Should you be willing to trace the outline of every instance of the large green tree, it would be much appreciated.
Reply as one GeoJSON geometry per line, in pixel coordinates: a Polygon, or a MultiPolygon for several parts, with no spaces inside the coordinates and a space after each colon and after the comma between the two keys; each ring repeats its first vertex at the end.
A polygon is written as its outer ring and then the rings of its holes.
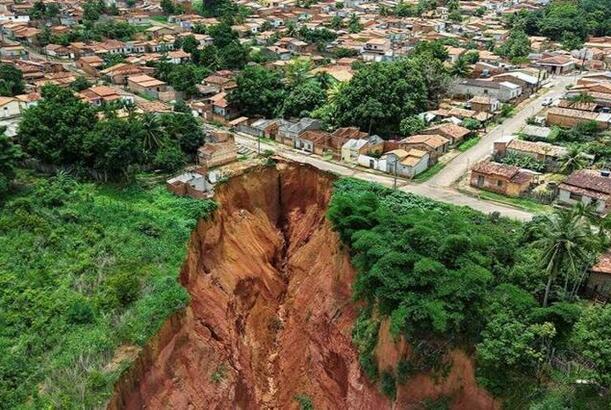
{"type": "Polygon", "coordinates": [[[352,79],[337,97],[337,119],[340,125],[348,126],[355,125],[369,132],[388,136],[398,132],[401,119],[424,111],[427,107],[427,96],[428,92],[425,78],[414,62],[408,59],[393,62],[377,63],[369,64],[358,70],[352,79]]]}
{"type": "Polygon", "coordinates": [[[291,89],[283,103],[282,110],[282,115],[285,117],[305,117],[310,116],[311,112],[321,106],[326,102],[326,92],[321,86],[319,82],[313,79],[311,79],[297,85],[291,89]]]}
{"type": "Polygon", "coordinates": [[[0,64],[0,95],[5,96],[13,96],[24,93],[25,89],[25,84],[23,80],[23,76],[21,71],[14,66],[10,64],[0,64]]]}
{"type": "Polygon", "coordinates": [[[286,94],[286,87],[280,74],[275,71],[269,70],[259,65],[252,65],[247,67],[238,74],[236,78],[237,87],[230,92],[229,98],[232,103],[237,105],[242,112],[247,115],[261,115],[269,118],[277,114],[281,108],[286,94]]]}
{"type": "Polygon", "coordinates": [[[140,122],[117,118],[111,118],[98,122],[95,126],[86,136],[83,146],[91,153],[91,166],[97,171],[101,173],[101,177],[105,180],[118,178],[127,175],[131,166],[141,163],[143,152],[144,130],[140,122]]]}
{"type": "Polygon", "coordinates": [[[12,140],[4,134],[5,129],[0,129],[0,198],[2,198],[3,194],[7,192],[10,186],[11,181],[15,178],[15,171],[19,161],[22,157],[22,153],[20,147],[12,142],[12,140]]]}
{"type": "Polygon", "coordinates": [[[83,139],[93,128],[97,122],[94,108],[76,97],[71,90],[49,85],[42,88],[42,98],[37,105],[26,110],[23,115],[19,126],[17,139],[27,153],[47,163],[58,165],[81,163],[89,154],[83,147],[83,139]]]}

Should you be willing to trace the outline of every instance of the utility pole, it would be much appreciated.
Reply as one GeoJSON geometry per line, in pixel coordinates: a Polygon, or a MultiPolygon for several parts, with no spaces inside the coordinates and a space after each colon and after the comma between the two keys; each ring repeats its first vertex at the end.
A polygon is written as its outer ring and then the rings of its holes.
{"type": "Polygon", "coordinates": [[[394,164],[394,174],[393,185],[393,189],[395,189],[396,191],[397,185],[397,164],[398,158],[396,158],[394,164]]]}
{"type": "Polygon", "coordinates": [[[261,145],[261,137],[262,136],[258,135],[257,140],[257,152],[259,156],[261,153],[260,147],[261,145]]]}

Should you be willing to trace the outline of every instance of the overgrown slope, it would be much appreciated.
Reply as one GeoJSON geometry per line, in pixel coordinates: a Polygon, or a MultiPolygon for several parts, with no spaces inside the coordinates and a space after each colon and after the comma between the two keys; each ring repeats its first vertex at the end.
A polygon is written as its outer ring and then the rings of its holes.
{"type": "MultiPolygon", "coordinates": [[[[382,390],[400,403],[411,403],[418,391],[410,380],[423,372],[428,372],[440,382],[452,375],[450,370],[457,360],[457,349],[465,351],[477,359],[478,380],[483,386],[502,399],[509,408],[525,408],[534,402],[547,403],[556,399],[556,405],[578,408],[604,408],[604,399],[597,395],[598,388],[608,386],[611,367],[611,351],[600,344],[610,343],[611,307],[592,308],[567,290],[577,289],[580,279],[561,269],[552,291],[554,303],[546,307],[540,304],[547,277],[541,262],[545,256],[539,244],[543,231],[539,221],[523,224],[388,189],[381,186],[350,179],[342,179],[337,182],[327,215],[345,244],[351,248],[352,262],[359,273],[354,285],[355,299],[367,302],[352,333],[359,350],[361,365],[370,378],[379,381],[382,390]],[[560,363],[570,363],[571,373],[565,378],[559,378],[560,363]],[[576,378],[586,378],[598,384],[578,387],[572,383],[576,378]]],[[[465,408],[459,396],[447,398],[453,406],[465,408]]],[[[592,252],[600,247],[593,237],[592,252]]]]}
{"type": "Polygon", "coordinates": [[[21,175],[19,181],[23,188],[0,206],[0,408],[33,407],[91,407],[103,405],[120,370],[113,353],[119,345],[124,354],[130,352],[129,346],[142,345],[159,327],[170,314],[186,304],[189,296],[176,280],[185,255],[187,241],[196,221],[214,208],[214,203],[177,198],[160,186],[150,189],[131,186],[127,188],[78,183],[66,176],[46,178],[21,175]]]}

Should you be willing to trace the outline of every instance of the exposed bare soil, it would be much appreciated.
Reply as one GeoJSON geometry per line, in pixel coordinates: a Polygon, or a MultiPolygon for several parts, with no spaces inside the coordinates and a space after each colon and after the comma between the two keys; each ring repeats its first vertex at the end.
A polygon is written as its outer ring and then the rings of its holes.
{"type": "MultiPolygon", "coordinates": [[[[488,394],[478,388],[474,381],[472,360],[461,352],[452,352],[454,366],[444,383],[436,384],[426,375],[417,376],[399,389],[397,401],[393,403],[381,395],[377,387],[368,381],[359,368],[357,352],[351,342],[351,330],[358,311],[351,300],[351,287],[355,274],[348,255],[324,216],[331,193],[332,178],[309,167],[290,164],[281,164],[276,167],[261,168],[232,179],[217,190],[218,210],[210,220],[200,222],[190,241],[188,256],[181,273],[181,281],[191,295],[191,305],[184,311],[173,316],[140,354],[132,367],[117,384],[115,395],[109,404],[110,409],[299,409],[296,395],[308,395],[316,409],[367,409],[420,408],[422,399],[443,395],[452,397],[452,407],[463,409],[488,409],[497,406],[488,394]]],[[[389,366],[409,350],[404,343],[382,338],[376,352],[382,368],[389,366]]]]}

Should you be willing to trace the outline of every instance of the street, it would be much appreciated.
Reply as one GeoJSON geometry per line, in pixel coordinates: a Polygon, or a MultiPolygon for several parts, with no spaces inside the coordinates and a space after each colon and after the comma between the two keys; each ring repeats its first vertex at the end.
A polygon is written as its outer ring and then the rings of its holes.
{"type": "Polygon", "coordinates": [[[426,185],[440,187],[450,187],[459,179],[476,163],[484,159],[492,153],[494,142],[500,141],[505,137],[515,134],[526,124],[526,120],[540,111],[543,107],[542,103],[547,98],[558,99],[565,91],[565,87],[569,84],[575,81],[575,76],[569,77],[556,77],[554,80],[554,86],[550,88],[548,92],[541,95],[529,102],[519,111],[512,117],[507,119],[484,136],[481,139],[477,145],[462,153],[449,162],[440,172],[425,183],[426,185]]]}
{"type": "MultiPolygon", "coordinates": [[[[532,218],[533,214],[512,207],[480,199],[463,194],[453,189],[431,186],[427,184],[417,185],[408,183],[402,179],[397,179],[397,188],[405,192],[421,195],[438,201],[460,206],[466,206],[484,213],[498,212],[502,215],[516,220],[527,221],[532,218]]],[[[335,162],[328,161],[314,155],[308,155],[278,144],[260,141],[261,152],[268,150],[274,151],[276,155],[297,162],[309,164],[321,170],[330,172],[340,176],[356,178],[390,187],[394,187],[394,178],[391,176],[375,173],[359,167],[353,167],[335,162]]],[[[236,142],[256,151],[258,143],[256,138],[240,133],[234,133],[236,142]]]]}

